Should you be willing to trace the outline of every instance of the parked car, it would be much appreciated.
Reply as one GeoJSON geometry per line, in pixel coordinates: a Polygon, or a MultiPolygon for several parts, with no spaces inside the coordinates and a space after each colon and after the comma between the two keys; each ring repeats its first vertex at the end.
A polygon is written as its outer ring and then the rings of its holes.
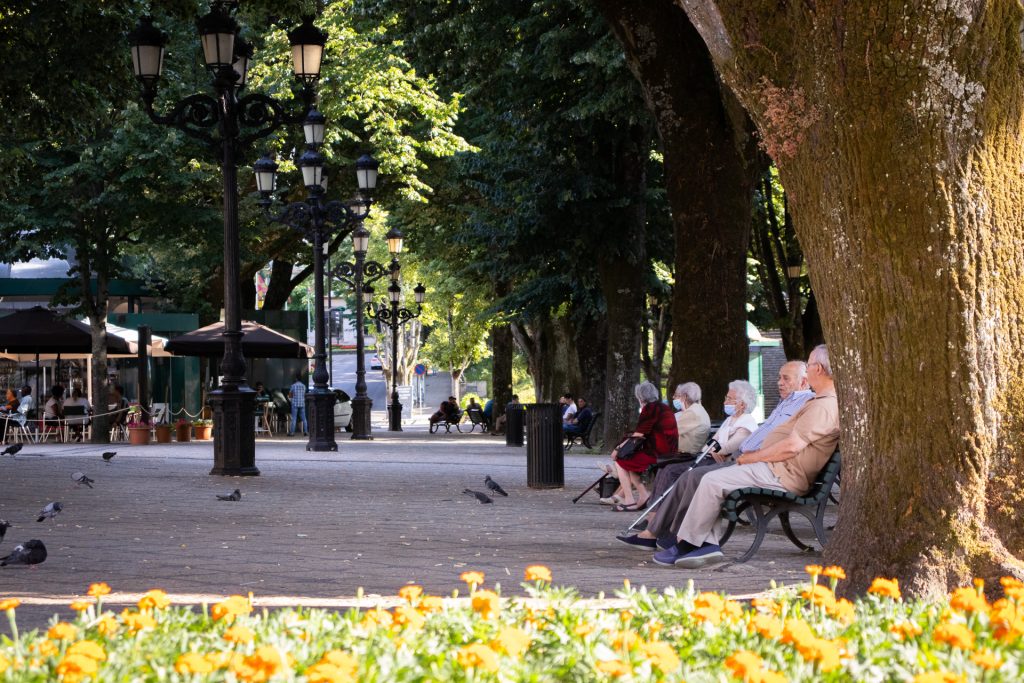
{"type": "Polygon", "coordinates": [[[372,355],[370,362],[370,370],[382,370],[382,363],[377,355],[372,355]]]}
{"type": "Polygon", "coordinates": [[[334,406],[334,424],[335,430],[343,429],[347,432],[351,432],[353,428],[351,423],[352,411],[353,413],[350,397],[344,390],[333,389],[336,399],[334,406]]]}

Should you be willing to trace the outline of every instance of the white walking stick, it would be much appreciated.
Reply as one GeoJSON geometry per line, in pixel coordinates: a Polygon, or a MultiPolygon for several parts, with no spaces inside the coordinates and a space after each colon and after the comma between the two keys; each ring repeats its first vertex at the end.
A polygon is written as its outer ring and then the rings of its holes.
{"type": "Polygon", "coordinates": [[[623,533],[624,535],[630,532],[672,492],[681,477],[690,471],[700,463],[705,457],[711,453],[718,453],[721,449],[721,445],[712,436],[707,442],[690,467],[683,471],[672,485],[666,489],[661,496],[645,509],[642,513],[623,533]]]}

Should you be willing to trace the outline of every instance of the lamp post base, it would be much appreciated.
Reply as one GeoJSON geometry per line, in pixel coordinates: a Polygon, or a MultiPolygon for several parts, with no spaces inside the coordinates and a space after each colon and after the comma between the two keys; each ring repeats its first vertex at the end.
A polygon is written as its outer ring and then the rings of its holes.
{"type": "Polygon", "coordinates": [[[391,403],[388,407],[389,415],[389,431],[402,432],[402,413],[403,407],[397,398],[393,397],[391,403]]]}
{"type": "Polygon", "coordinates": [[[369,397],[365,396],[356,396],[352,401],[353,413],[351,418],[353,427],[352,440],[372,440],[372,430],[370,421],[372,405],[372,401],[369,397]]]}
{"type": "Polygon", "coordinates": [[[337,451],[338,447],[334,437],[334,421],[333,408],[335,401],[335,395],[328,390],[323,389],[319,390],[315,387],[306,393],[306,411],[310,436],[306,447],[306,451],[337,451]]]}
{"type": "Polygon", "coordinates": [[[231,476],[257,476],[261,473],[255,465],[255,392],[247,386],[243,385],[233,389],[216,389],[209,394],[209,401],[213,410],[214,434],[214,467],[210,470],[210,475],[231,476]]]}

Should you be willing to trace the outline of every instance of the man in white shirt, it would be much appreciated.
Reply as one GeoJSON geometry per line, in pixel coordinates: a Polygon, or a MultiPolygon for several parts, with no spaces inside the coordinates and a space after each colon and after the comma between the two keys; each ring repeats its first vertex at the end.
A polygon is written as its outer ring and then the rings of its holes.
{"type": "Polygon", "coordinates": [[[560,402],[562,405],[562,418],[563,424],[570,423],[577,413],[577,407],[571,394],[567,393],[560,398],[560,402]]]}

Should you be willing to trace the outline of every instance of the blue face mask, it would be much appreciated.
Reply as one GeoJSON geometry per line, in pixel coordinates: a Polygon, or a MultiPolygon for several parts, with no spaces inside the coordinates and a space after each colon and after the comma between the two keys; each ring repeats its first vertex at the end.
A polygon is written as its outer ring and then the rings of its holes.
{"type": "Polygon", "coordinates": [[[737,407],[733,404],[724,404],[724,413],[728,416],[733,416],[737,407]]]}
{"type": "Polygon", "coordinates": [[[684,410],[683,409],[683,405],[681,400],[677,399],[673,399],[672,403],[674,408],[678,411],[684,410]]]}

